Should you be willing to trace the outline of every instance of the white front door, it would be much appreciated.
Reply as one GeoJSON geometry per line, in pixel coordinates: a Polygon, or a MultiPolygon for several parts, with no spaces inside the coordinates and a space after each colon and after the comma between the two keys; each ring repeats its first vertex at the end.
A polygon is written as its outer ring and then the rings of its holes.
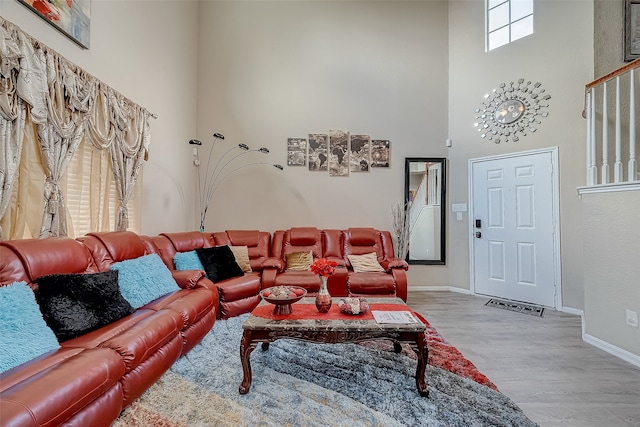
{"type": "Polygon", "coordinates": [[[557,217],[554,211],[556,207],[554,193],[556,186],[554,174],[554,151],[545,151],[530,153],[514,154],[486,160],[480,159],[470,161],[471,174],[472,208],[471,216],[473,266],[472,277],[475,292],[481,294],[540,305],[555,307],[557,267],[556,260],[555,222],[557,217]]]}

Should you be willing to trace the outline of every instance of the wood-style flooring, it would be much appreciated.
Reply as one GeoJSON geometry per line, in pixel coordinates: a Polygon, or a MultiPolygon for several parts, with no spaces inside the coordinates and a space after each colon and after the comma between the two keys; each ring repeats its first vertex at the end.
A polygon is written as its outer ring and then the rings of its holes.
{"type": "Polygon", "coordinates": [[[584,342],[581,337],[581,317],[546,308],[543,318],[484,305],[490,298],[451,292],[409,291],[407,304],[420,313],[452,344],[456,347],[525,412],[528,417],[543,427],[550,426],[576,427],[599,426],[611,427],[640,426],[640,369],[584,342]]]}

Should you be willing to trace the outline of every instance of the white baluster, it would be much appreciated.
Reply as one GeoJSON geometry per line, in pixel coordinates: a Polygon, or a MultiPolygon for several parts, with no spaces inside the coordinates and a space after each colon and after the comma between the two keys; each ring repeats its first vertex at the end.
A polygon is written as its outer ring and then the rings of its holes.
{"type": "Polygon", "coordinates": [[[608,152],[608,116],[607,93],[607,84],[605,81],[603,84],[603,99],[602,106],[603,104],[602,123],[602,147],[603,151],[602,156],[601,184],[609,184],[609,175],[608,152]]]}
{"type": "Polygon", "coordinates": [[[596,154],[596,91],[593,87],[590,92],[591,92],[591,105],[589,114],[591,118],[591,137],[589,151],[591,154],[589,169],[589,179],[590,185],[597,185],[597,177],[596,154]]]}
{"type": "Polygon", "coordinates": [[[636,130],[635,99],[635,86],[634,69],[630,69],[630,109],[629,132],[629,150],[628,173],[628,181],[635,181],[637,178],[638,169],[637,171],[636,150],[636,130]]]}
{"type": "Polygon", "coordinates": [[[616,155],[614,167],[614,182],[619,183],[622,179],[623,173],[621,153],[622,151],[621,128],[620,94],[620,78],[618,75],[616,78],[616,89],[615,122],[615,155],[616,155]]]}
{"type": "Polygon", "coordinates": [[[591,138],[592,140],[591,127],[592,118],[591,109],[591,97],[592,89],[588,89],[586,96],[585,106],[586,120],[586,182],[588,186],[595,184],[591,180],[591,164],[593,155],[591,149],[591,138]]]}

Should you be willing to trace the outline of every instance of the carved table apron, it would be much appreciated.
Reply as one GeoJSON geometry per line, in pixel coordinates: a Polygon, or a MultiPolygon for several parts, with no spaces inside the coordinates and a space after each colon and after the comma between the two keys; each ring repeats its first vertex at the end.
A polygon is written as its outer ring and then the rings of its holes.
{"type": "MultiPolygon", "coordinates": [[[[428,358],[428,351],[425,334],[426,326],[421,322],[406,324],[378,324],[369,314],[366,319],[359,316],[333,316],[342,318],[331,318],[319,313],[308,318],[290,320],[283,316],[279,319],[272,319],[253,315],[258,311],[265,311],[256,309],[243,325],[243,335],[240,345],[240,355],[244,376],[239,389],[240,394],[247,394],[251,386],[252,376],[250,361],[251,352],[261,343],[263,350],[267,350],[269,343],[281,338],[294,339],[319,343],[356,343],[362,341],[385,339],[393,341],[395,351],[400,352],[402,343],[408,343],[417,354],[416,385],[420,395],[427,397],[428,391],[425,376],[425,371],[428,358]]],[[[374,311],[376,304],[396,305],[398,310],[410,310],[402,300],[397,298],[366,298],[374,311]]],[[[314,298],[305,298],[292,306],[294,314],[297,304],[314,304],[314,298]]],[[[259,308],[269,304],[263,300],[258,307],[259,308]]],[[[335,300],[331,310],[337,310],[335,300]]]]}

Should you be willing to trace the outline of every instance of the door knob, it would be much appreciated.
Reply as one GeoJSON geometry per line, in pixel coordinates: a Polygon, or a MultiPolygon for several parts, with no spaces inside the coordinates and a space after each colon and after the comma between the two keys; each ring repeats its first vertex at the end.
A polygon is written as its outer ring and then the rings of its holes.
{"type": "Polygon", "coordinates": [[[475,231],[475,237],[477,238],[481,238],[481,232],[477,231],[476,233],[475,231]]]}

